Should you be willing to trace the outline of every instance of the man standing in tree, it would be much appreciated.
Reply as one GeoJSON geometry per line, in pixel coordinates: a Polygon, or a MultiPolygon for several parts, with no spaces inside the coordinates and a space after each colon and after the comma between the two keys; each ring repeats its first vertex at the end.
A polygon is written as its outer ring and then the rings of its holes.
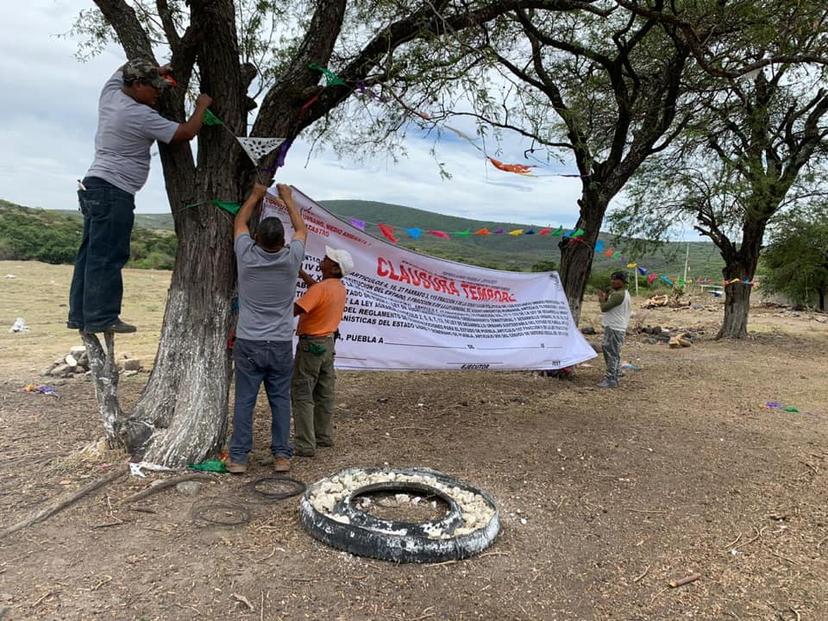
{"type": "Polygon", "coordinates": [[[354,269],[353,259],[348,251],[325,246],[325,256],[320,263],[322,280],[317,282],[302,270],[300,276],[309,288],[294,306],[294,314],[300,317],[297,329],[299,340],[297,348],[291,389],[296,449],[297,456],[312,457],[317,447],[333,447],[333,433],[332,418],[335,401],[335,373],[334,368],[335,346],[335,335],[343,316],[348,292],[340,279],[354,269]]]}
{"type": "Polygon", "coordinates": [[[274,456],[274,467],[277,472],[288,472],[293,451],[289,443],[290,425],[290,387],[292,367],[293,307],[297,277],[304,255],[307,228],[295,203],[289,185],[277,185],[281,203],[287,210],[294,232],[292,240],[286,247],[284,226],[277,217],[267,217],[259,223],[254,240],[249,234],[248,223],[255,207],[265,195],[266,187],[257,183],[235,218],[234,229],[238,276],[239,315],[233,352],[235,367],[235,405],[228,471],[235,474],[246,473],[249,453],[253,446],[252,428],[253,412],[260,386],[263,382],[271,410],[271,451],[274,456]]]}
{"type": "Polygon", "coordinates": [[[602,323],[604,327],[604,335],[602,348],[606,366],[606,375],[604,380],[597,385],[602,388],[617,388],[621,361],[621,350],[624,340],[631,313],[631,303],[629,293],[626,289],[627,277],[626,272],[618,271],[611,274],[611,292],[599,291],[598,298],[602,313],[602,323]]]}
{"type": "Polygon", "coordinates": [[[78,191],[80,210],[84,217],[83,237],[76,259],[71,286],[67,327],[87,332],[135,332],[136,328],[120,320],[123,286],[121,270],[129,258],[131,233],[134,220],[134,195],[145,183],[150,169],[150,147],[157,140],[166,144],[192,140],[200,130],[204,113],[212,101],[210,97],[203,94],[198,97],[194,114],[186,123],[179,123],[163,118],[156,109],[161,92],[172,82],[168,67],[156,67],[148,61],[134,60],[124,65],[104,85],[99,101],[98,127],[95,140],[95,158],[78,191]]]}

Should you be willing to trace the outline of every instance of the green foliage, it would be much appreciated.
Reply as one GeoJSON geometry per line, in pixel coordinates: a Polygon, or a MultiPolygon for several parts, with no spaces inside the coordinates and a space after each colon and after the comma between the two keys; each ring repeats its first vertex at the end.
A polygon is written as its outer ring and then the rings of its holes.
{"type": "MultiPolygon", "coordinates": [[[[0,201],[0,260],[32,260],[55,264],[73,264],[83,236],[83,220],[79,213],[40,210],[23,207],[4,201],[0,201]]],[[[127,267],[154,269],[172,269],[176,252],[177,241],[173,233],[136,227],[133,232],[131,247],[131,259],[127,267]]]]}
{"type": "Polygon", "coordinates": [[[778,228],[764,252],[761,267],[761,282],[763,289],[785,294],[795,303],[810,305],[819,305],[821,310],[825,310],[824,299],[828,289],[828,208],[823,208],[811,217],[793,216],[785,219],[778,228]]]}
{"type": "Polygon", "coordinates": [[[531,266],[530,271],[535,272],[540,272],[557,271],[557,265],[555,261],[547,260],[541,260],[531,266]]]}
{"type": "Polygon", "coordinates": [[[607,291],[610,287],[610,275],[616,270],[608,270],[593,270],[587,283],[587,292],[595,292],[599,290],[607,291]]]}
{"type": "Polygon", "coordinates": [[[7,260],[36,260],[53,264],[72,263],[82,238],[82,225],[75,219],[65,216],[55,217],[45,212],[30,210],[2,201],[0,205],[0,255],[7,260]]]}

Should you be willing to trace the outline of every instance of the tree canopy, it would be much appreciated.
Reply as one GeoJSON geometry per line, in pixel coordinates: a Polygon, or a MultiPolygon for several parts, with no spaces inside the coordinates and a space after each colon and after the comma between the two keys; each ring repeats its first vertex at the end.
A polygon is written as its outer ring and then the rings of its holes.
{"type": "Polygon", "coordinates": [[[772,234],[770,242],[763,252],[760,270],[762,287],[769,291],[782,293],[791,299],[794,303],[815,306],[824,312],[825,308],[825,297],[828,290],[828,207],[824,206],[815,209],[810,215],[794,215],[782,219],[772,234]]]}

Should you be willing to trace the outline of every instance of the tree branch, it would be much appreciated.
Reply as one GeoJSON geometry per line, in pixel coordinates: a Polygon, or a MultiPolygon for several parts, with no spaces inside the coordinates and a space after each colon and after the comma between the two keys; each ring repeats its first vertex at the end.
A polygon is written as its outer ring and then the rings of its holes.
{"type": "Polygon", "coordinates": [[[152,45],[147,34],[141,25],[133,9],[123,0],[94,0],[107,21],[113,28],[122,46],[130,60],[140,58],[148,60],[158,65],[152,50],[152,45]]]}

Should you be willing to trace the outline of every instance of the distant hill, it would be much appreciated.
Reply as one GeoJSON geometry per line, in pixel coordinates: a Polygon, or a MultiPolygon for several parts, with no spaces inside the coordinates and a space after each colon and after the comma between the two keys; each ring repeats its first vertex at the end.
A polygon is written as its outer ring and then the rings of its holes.
{"type": "MultiPolygon", "coordinates": [[[[401,244],[420,252],[467,263],[501,269],[527,271],[537,264],[550,261],[559,266],[560,254],[557,244],[559,238],[535,236],[512,237],[507,235],[461,238],[445,240],[426,235],[415,241],[401,233],[401,244]]],[[[48,253],[48,258],[38,259],[51,262],[71,262],[80,239],[82,218],[78,211],[30,209],[0,200],[0,258],[36,258],[32,256],[8,256],[20,250],[19,229],[23,222],[29,222],[34,229],[32,244],[59,247],[60,251],[48,253]],[[43,237],[50,230],[58,234],[59,239],[45,245],[43,237]]],[[[414,227],[452,232],[488,228],[493,231],[500,227],[509,230],[516,228],[538,228],[519,223],[476,220],[439,214],[403,206],[378,202],[349,200],[320,201],[325,208],[343,219],[356,218],[372,223],[385,223],[399,228],[414,227]]],[[[133,267],[169,267],[174,253],[173,221],[171,214],[136,214],[136,230],[133,237],[133,267]]],[[[668,243],[658,252],[637,258],[638,263],[656,272],[677,275],[682,274],[687,243],[668,243]]],[[[713,243],[691,242],[689,255],[690,275],[721,279],[722,261],[713,243]]],[[[598,254],[595,259],[593,269],[596,274],[625,268],[621,262],[598,254]]],[[[599,236],[608,246],[614,242],[614,237],[603,233],[599,236]]],[[[368,231],[379,236],[376,226],[369,226],[368,231]]]]}
{"type": "MultiPolygon", "coordinates": [[[[72,264],[82,239],[83,225],[81,214],[76,211],[61,211],[26,208],[0,199],[0,260],[35,260],[55,264],[72,264]]],[[[156,269],[172,269],[176,251],[177,241],[173,232],[160,227],[168,216],[161,215],[135,219],[141,224],[133,231],[129,267],[156,269]]]]}
{"type": "MultiPolygon", "coordinates": [[[[557,244],[560,238],[536,236],[513,237],[506,235],[462,238],[446,240],[427,235],[414,242],[403,233],[399,236],[403,245],[424,253],[472,264],[503,269],[527,271],[542,261],[553,261],[557,266],[560,262],[560,252],[557,244]]],[[[539,228],[520,223],[477,220],[439,214],[403,206],[378,202],[347,200],[319,201],[328,210],[344,219],[357,218],[373,223],[379,222],[399,227],[414,227],[452,232],[469,230],[474,231],[485,226],[493,231],[500,227],[507,230],[539,228]]],[[[637,262],[653,271],[677,275],[683,274],[687,243],[667,243],[660,251],[636,258],[637,262]]],[[[705,242],[690,242],[689,271],[691,275],[720,279],[723,263],[714,244],[705,242]]],[[[598,253],[594,260],[593,271],[600,272],[623,269],[625,264],[598,253]]],[[[598,236],[609,246],[615,242],[613,235],[602,233],[598,236]]],[[[369,232],[380,235],[376,227],[369,227],[369,232]]]]}

